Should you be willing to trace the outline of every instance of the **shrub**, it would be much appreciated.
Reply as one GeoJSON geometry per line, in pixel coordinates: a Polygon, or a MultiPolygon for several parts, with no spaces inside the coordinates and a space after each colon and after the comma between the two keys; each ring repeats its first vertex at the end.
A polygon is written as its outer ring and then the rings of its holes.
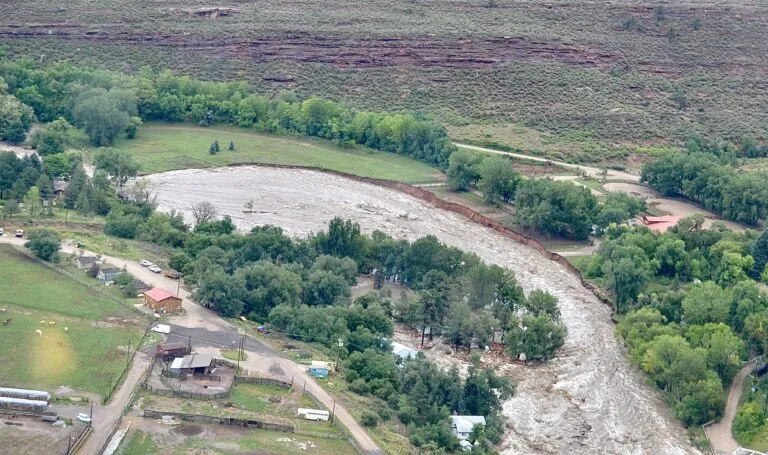
{"type": "Polygon", "coordinates": [[[349,390],[360,395],[364,395],[370,392],[370,388],[364,379],[359,378],[349,383],[349,390]]]}
{"type": "Polygon", "coordinates": [[[378,425],[379,421],[379,416],[372,412],[368,411],[364,411],[361,416],[360,422],[363,426],[368,427],[374,427],[378,425]]]}

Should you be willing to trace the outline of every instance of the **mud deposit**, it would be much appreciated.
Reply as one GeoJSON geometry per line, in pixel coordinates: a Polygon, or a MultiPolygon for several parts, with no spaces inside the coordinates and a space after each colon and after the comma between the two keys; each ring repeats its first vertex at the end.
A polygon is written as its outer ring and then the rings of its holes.
{"type": "Polygon", "coordinates": [[[413,240],[428,234],[435,234],[442,242],[475,252],[486,261],[508,267],[515,272],[526,291],[541,287],[560,299],[562,315],[568,329],[568,337],[558,359],[545,366],[534,368],[515,367],[510,373],[518,382],[518,394],[503,406],[509,424],[503,454],[677,454],[698,453],[687,441],[683,429],[673,418],[654,390],[645,385],[642,375],[630,367],[614,335],[609,308],[601,303],[562,267],[533,251],[488,229],[475,224],[456,214],[439,210],[399,192],[318,172],[255,167],[177,171],[150,176],[158,191],[162,210],[176,209],[188,215],[190,207],[197,202],[212,201],[221,213],[231,215],[241,229],[264,224],[279,225],[290,234],[302,235],[323,229],[332,216],[352,217],[367,232],[378,229],[397,237],[413,240]],[[243,213],[243,205],[249,198],[255,201],[254,214],[243,213]]]}

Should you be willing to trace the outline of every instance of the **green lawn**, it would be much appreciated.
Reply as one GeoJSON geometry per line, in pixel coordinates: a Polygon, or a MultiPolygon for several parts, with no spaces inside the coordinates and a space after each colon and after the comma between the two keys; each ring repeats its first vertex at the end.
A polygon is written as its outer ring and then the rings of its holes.
{"type": "MultiPolygon", "coordinates": [[[[284,412],[279,412],[276,404],[269,400],[273,397],[279,397],[281,400],[286,398],[291,394],[291,390],[286,388],[275,386],[256,384],[238,384],[232,391],[229,400],[240,409],[260,413],[279,414],[284,414],[284,412]]],[[[292,411],[288,417],[294,417],[295,415],[292,411]]]]}
{"type": "Polygon", "coordinates": [[[73,389],[104,394],[112,381],[116,380],[124,368],[127,358],[124,347],[130,342],[135,347],[143,332],[144,322],[132,308],[105,298],[85,287],[27,258],[6,249],[0,249],[0,307],[6,311],[0,314],[0,320],[9,322],[0,326],[0,335],[5,343],[0,355],[0,385],[41,388],[52,391],[59,386],[69,386],[73,389]],[[42,320],[56,322],[56,326],[41,325],[42,320]],[[41,335],[35,333],[39,328],[41,335]]]}
{"type": "Polygon", "coordinates": [[[350,173],[363,176],[396,180],[412,183],[435,182],[441,175],[439,171],[422,163],[403,156],[360,148],[340,148],[327,141],[310,138],[283,137],[258,134],[241,128],[229,127],[203,128],[189,125],[149,124],[142,127],[136,140],[120,139],[114,144],[115,148],[126,150],[134,154],[145,174],[178,169],[215,167],[238,163],[258,163],[308,166],[350,173]],[[221,151],[215,155],[209,154],[209,148],[214,140],[219,140],[221,151]],[[231,140],[235,143],[236,151],[226,150],[231,140]]]}

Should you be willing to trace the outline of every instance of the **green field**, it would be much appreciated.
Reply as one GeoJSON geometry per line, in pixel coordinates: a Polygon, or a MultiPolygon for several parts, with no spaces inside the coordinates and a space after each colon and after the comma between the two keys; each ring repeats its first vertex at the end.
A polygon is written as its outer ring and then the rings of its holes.
{"type": "Polygon", "coordinates": [[[255,163],[309,166],[377,178],[397,180],[409,183],[435,182],[441,175],[439,171],[424,164],[403,156],[361,148],[339,148],[327,141],[312,139],[261,135],[241,128],[229,127],[204,128],[182,125],[151,124],[142,127],[136,140],[123,139],[116,142],[115,147],[131,152],[136,157],[143,173],[154,173],[177,169],[204,168],[240,163],[255,163]],[[215,155],[209,154],[209,148],[215,139],[219,141],[221,151],[215,155]],[[231,140],[235,143],[236,151],[226,150],[231,140]]]}
{"type": "Polygon", "coordinates": [[[134,346],[138,343],[144,328],[144,322],[131,306],[119,304],[9,249],[0,247],[0,307],[6,311],[0,314],[0,320],[12,319],[9,323],[0,325],[0,333],[4,342],[4,348],[0,353],[0,383],[7,386],[34,387],[53,391],[60,386],[66,386],[76,390],[104,394],[111,383],[118,378],[126,363],[127,357],[125,349],[129,342],[134,346]],[[56,326],[41,325],[42,320],[56,322],[56,326]],[[38,329],[42,331],[41,337],[35,333],[38,329]]]}

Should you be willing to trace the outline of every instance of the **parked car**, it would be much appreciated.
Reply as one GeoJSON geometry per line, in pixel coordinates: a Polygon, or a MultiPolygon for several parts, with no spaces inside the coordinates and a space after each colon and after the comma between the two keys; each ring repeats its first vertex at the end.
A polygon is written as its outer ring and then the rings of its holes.
{"type": "Polygon", "coordinates": [[[83,422],[89,423],[92,419],[91,418],[88,414],[82,413],[78,413],[76,416],[77,419],[83,422]]]}
{"type": "Polygon", "coordinates": [[[176,280],[180,279],[181,275],[182,274],[174,270],[168,270],[164,272],[164,274],[165,276],[176,280]]]}
{"type": "Polygon", "coordinates": [[[154,265],[153,263],[147,260],[141,260],[140,263],[141,266],[144,267],[149,267],[154,265]]]}
{"type": "Polygon", "coordinates": [[[158,274],[162,272],[162,269],[156,265],[151,265],[150,267],[149,265],[149,270],[153,272],[158,274]]]}
{"type": "Polygon", "coordinates": [[[20,229],[19,229],[15,231],[15,236],[19,238],[23,237],[24,233],[24,231],[20,229]]]}
{"type": "Polygon", "coordinates": [[[4,234],[3,228],[0,228],[0,236],[3,236],[4,234]]]}

